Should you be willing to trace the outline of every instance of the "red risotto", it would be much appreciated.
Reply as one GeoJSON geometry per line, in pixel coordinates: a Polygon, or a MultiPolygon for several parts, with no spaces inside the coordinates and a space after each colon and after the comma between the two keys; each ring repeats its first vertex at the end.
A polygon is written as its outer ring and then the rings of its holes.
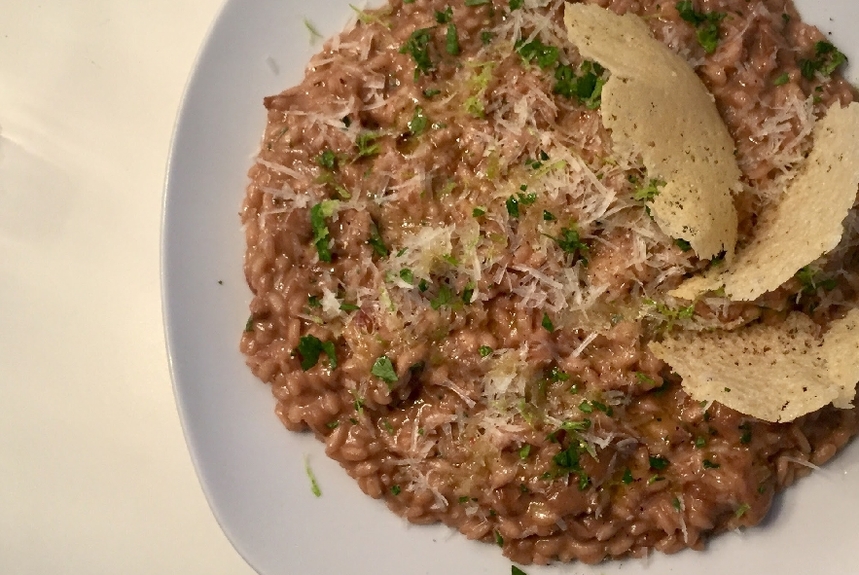
{"type": "MultiPolygon", "coordinates": [[[[393,0],[381,9],[367,11],[311,59],[302,83],[264,101],[269,119],[241,212],[247,240],[245,273],[254,297],[240,347],[255,375],[272,387],[278,416],[289,430],[313,432],[364,492],[415,524],[443,522],[471,538],[497,545],[517,563],[586,562],[703,547],[711,534],[761,522],[777,493],[834,456],[857,431],[857,413],[830,406],[790,423],[768,424],[722,406],[694,401],[683,391],[678,377],[646,347],[674,329],[707,329],[779,322],[796,310],[824,326],[859,300],[859,213],[850,211],[841,245],[776,290],[753,302],[733,303],[715,293],[685,304],[666,295],[685,278],[720,262],[699,260],[683,239],[666,236],[654,222],[647,207],[659,183],[648,179],[640,159],[618,157],[600,117],[600,90],[611,72],[582,58],[565,37],[562,0],[393,0]]],[[[619,13],[642,15],[656,38],[689,62],[709,90],[734,140],[744,188],[736,197],[741,245],[811,145],[812,126],[831,104],[852,102],[854,91],[837,73],[844,56],[816,29],[803,23],[790,0],[602,0],[592,2],[619,13]]]]}

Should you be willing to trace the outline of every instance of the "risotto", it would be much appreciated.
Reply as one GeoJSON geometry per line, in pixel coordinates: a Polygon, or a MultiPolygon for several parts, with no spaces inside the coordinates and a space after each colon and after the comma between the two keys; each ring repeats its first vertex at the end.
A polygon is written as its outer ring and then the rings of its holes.
{"type": "MultiPolygon", "coordinates": [[[[667,294],[692,274],[720,265],[720,258],[699,259],[684,239],[669,237],[656,225],[648,205],[664,183],[649,177],[639,157],[618,155],[600,116],[601,88],[612,72],[582,57],[566,38],[562,0],[392,0],[382,8],[359,12],[357,21],[312,57],[302,83],[265,100],[268,122],[241,212],[247,243],[245,274],[254,296],[240,346],[254,375],[271,386],[278,416],[289,430],[313,432],[364,492],[415,524],[443,522],[470,538],[497,545],[517,563],[586,562],[703,547],[712,534],[761,522],[777,493],[834,456],[857,431],[857,411],[829,406],[789,423],[765,423],[719,404],[691,400],[674,372],[647,347],[673,331],[779,324],[796,311],[825,327],[859,302],[859,210],[850,210],[839,247],[753,302],[735,303],[714,291],[690,304],[667,294]]],[[[733,197],[739,219],[738,246],[749,240],[757,220],[810,149],[812,127],[830,106],[852,102],[855,92],[836,71],[845,58],[817,29],[802,23],[790,0],[602,0],[585,2],[643,17],[657,39],[688,62],[710,92],[734,142],[743,189],[733,197]]]]}

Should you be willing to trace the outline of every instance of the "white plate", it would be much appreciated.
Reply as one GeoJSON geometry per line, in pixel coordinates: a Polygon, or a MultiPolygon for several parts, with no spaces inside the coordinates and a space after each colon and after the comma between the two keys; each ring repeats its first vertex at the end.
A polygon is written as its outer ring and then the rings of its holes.
{"type": "MultiPolygon", "coordinates": [[[[444,527],[411,527],[382,504],[362,494],[355,483],[323,453],[322,445],[309,436],[288,432],[273,414],[274,402],[268,387],[253,378],[238,351],[238,341],[248,313],[249,293],[242,274],[243,240],[238,215],[246,180],[245,175],[266,123],[262,99],[300,81],[305,62],[320,45],[310,46],[305,17],[327,36],[340,30],[352,14],[346,0],[318,0],[309,4],[292,0],[228,0],[212,29],[190,79],[176,128],[166,184],[162,246],[162,274],[164,321],[176,399],[187,441],[201,483],[216,518],[239,553],[262,575],[287,574],[314,575],[509,574],[511,565],[494,546],[470,541],[444,527]],[[324,495],[314,498],[304,470],[304,456],[308,456],[324,495]]],[[[824,469],[780,496],[765,526],[718,537],[703,554],[687,551],[673,556],[653,555],[649,560],[607,563],[593,568],[582,565],[526,568],[529,575],[548,573],[581,574],[675,574],[721,575],[725,573],[834,574],[857,572],[855,552],[859,542],[859,445],[855,443],[824,469]]],[[[798,0],[798,5],[808,20],[833,33],[833,41],[850,56],[859,56],[855,24],[859,19],[859,3],[849,0],[798,0]]]]}

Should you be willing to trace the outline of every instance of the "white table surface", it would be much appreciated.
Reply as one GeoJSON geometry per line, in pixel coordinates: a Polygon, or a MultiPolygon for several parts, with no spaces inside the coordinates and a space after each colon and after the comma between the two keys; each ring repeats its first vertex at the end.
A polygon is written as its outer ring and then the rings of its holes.
{"type": "Polygon", "coordinates": [[[180,97],[200,44],[220,5],[220,0],[0,0],[0,574],[253,574],[222,534],[204,499],[183,440],[168,374],[161,319],[159,275],[160,215],[165,164],[180,97]]]}

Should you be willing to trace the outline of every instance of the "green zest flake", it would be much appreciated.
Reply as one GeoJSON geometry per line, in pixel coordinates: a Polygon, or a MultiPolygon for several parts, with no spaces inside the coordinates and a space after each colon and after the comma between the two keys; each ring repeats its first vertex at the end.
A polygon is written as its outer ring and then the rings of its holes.
{"type": "Polygon", "coordinates": [[[521,460],[526,460],[529,456],[531,451],[531,447],[533,447],[529,444],[525,444],[522,448],[521,447],[518,453],[521,460]]]}
{"type": "Polygon", "coordinates": [[[542,327],[550,333],[554,332],[554,325],[547,313],[544,313],[541,323],[542,327]]]}
{"type": "Polygon", "coordinates": [[[303,371],[307,371],[316,365],[320,356],[323,352],[327,355],[329,366],[334,370],[337,366],[337,359],[333,342],[323,342],[314,336],[308,335],[300,338],[296,352],[301,356],[300,364],[303,371]]]}
{"type": "Polygon", "coordinates": [[[329,232],[325,219],[331,217],[336,211],[339,205],[339,201],[335,200],[325,200],[311,207],[310,214],[310,220],[314,236],[313,240],[317,250],[320,262],[331,262],[331,253],[329,245],[329,232]]]}
{"type": "Polygon", "coordinates": [[[478,348],[478,352],[480,356],[485,358],[493,353],[493,349],[491,347],[483,345],[478,348]]]}
{"type": "Polygon", "coordinates": [[[712,462],[712,461],[708,459],[704,459],[702,463],[704,469],[716,469],[720,467],[720,464],[712,462]]]}
{"type": "Polygon", "coordinates": [[[398,485],[393,485],[391,488],[391,492],[394,496],[398,496],[401,492],[401,487],[398,485]]]}
{"type": "Polygon", "coordinates": [[[527,575],[523,570],[512,564],[511,569],[511,575],[527,575]]]}
{"type": "Polygon", "coordinates": [[[524,44],[521,40],[516,42],[515,48],[525,62],[530,63],[533,59],[541,69],[546,69],[552,66],[557,62],[559,55],[559,51],[556,47],[543,44],[539,39],[535,39],[524,44]]]}
{"type": "Polygon", "coordinates": [[[385,244],[377,226],[373,222],[370,229],[370,236],[367,242],[373,249],[376,254],[381,257],[386,257],[389,255],[389,251],[385,244]]]}
{"type": "Polygon", "coordinates": [[[435,18],[437,23],[442,24],[450,22],[453,16],[452,9],[449,5],[444,11],[435,11],[435,18]]]}
{"type": "Polygon", "coordinates": [[[626,468],[623,475],[621,479],[622,482],[627,485],[631,484],[634,480],[631,470],[628,468],[626,468]]]}
{"type": "Polygon", "coordinates": [[[657,471],[661,471],[667,468],[669,464],[669,460],[665,458],[657,456],[649,456],[649,463],[651,468],[657,471]]]}
{"type": "Polygon", "coordinates": [[[481,42],[483,45],[487,45],[491,42],[494,37],[494,33],[489,31],[482,31],[480,35],[481,42]]]}
{"type": "Polygon", "coordinates": [[[415,110],[411,119],[408,123],[408,127],[409,131],[412,136],[418,136],[424,132],[429,124],[429,119],[424,113],[422,108],[419,105],[415,110]]]}
{"type": "Polygon", "coordinates": [[[323,37],[322,35],[310,21],[306,18],[304,18],[303,21],[305,27],[308,31],[310,35],[310,43],[313,44],[318,40],[322,39],[323,37]]]}
{"type": "Polygon", "coordinates": [[[790,77],[788,73],[784,73],[776,77],[773,81],[773,85],[777,86],[781,86],[788,83],[790,79],[790,77]]]}
{"type": "Polygon", "coordinates": [[[380,138],[381,134],[370,131],[366,131],[358,134],[355,143],[358,149],[358,154],[357,159],[373,156],[378,154],[380,150],[380,145],[375,141],[380,138]]]}
{"type": "Polygon", "coordinates": [[[410,284],[414,284],[414,276],[412,270],[406,268],[402,268],[399,273],[399,277],[404,281],[410,284]]]}
{"type": "Polygon", "coordinates": [[[654,200],[656,196],[660,193],[660,187],[664,186],[666,182],[656,179],[650,179],[646,184],[636,188],[633,195],[633,199],[637,201],[648,202],[654,200]]]}
{"type": "Polygon", "coordinates": [[[414,76],[415,82],[422,74],[427,75],[435,68],[430,56],[429,45],[431,41],[431,28],[423,28],[414,31],[399,51],[403,54],[409,54],[415,62],[416,66],[414,76]]]}
{"type": "Polygon", "coordinates": [[[590,419],[584,419],[580,421],[566,421],[562,423],[561,428],[568,431],[575,431],[577,432],[586,431],[591,428],[592,423],[590,419]]]}
{"type": "Polygon", "coordinates": [[[430,99],[437,95],[441,93],[441,90],[435,89],[425,89],[422,93],[425,98],[430,99]]]}
{"type": "Polygon", "coordinates": [[[522,7],[524,3],[524,0],[509,0],[509,7],[511,11],[516,10],[522,7]]]}
{"type": "Polygon", "coordinates": [[[433,310],[437,310],[446,305],[450,304],[455,294],[448,285],[442,283],[436,296],[431,300],[430,305],[433,310]]]}
{"type": "Polygon", "coordinates": [[[517,218],[520,216],[519,201],[515,196],[510,196],[506,201],[506,208],[508,213],[510,217],[517,218]]]}
{"type": "Polygon", "coordinates": [[[603,76],[605,69],[597,63],[587,60],[582,63],[578,76],[572,66],[566,65],[559,65],[555,71],[555,84],[553,88],[553,93],[561,95],[568,99],[575,98],[589,109],[598,109],[601,103],[601,93],[606,80],[603,76]]]}
{"type": "Polygon", "coordinates": [[[475,217],[480,217],[486,214],[486,209],[481,206],[477,206],[479,207],[475,207],[472,211],[472,216],[475,217]]]}
{"type": "Polygon", "coordinates": [[[496,530],[495,529],[494,534],[495,541],[498,546],[503,547],[504,543],[504,540],[500,533],[496,530]]]}
{"type": "Polygon", "coordinates": [[[340,310],[347,312],[357,311],[357,310],[361,308],[357,305],[343,302],[339,307],[340,310]]]}
{"type": "Polygon", "coordinates": [[[691,244],[687,241],[681,238],[676,238],[674,244],[683,252],[688,252],[691,248],[691,244]]]}
{"type": "Polygon", "coordinates": [[[641,383],[647,385],[651,385],[656,386],[656,381],[643,372],[636,372],[636,379],[641,383]]]}
{"type": "Polygon", "coordinates": [[[305,456],[305,471],[308,478],[310,481],[311,491],[315,497],[321,497],[322,493],[314,473],[310,466],[309,457],[305,456]]]}
{"type": "Polygon", "coordinates": [[[255,319],[253,314],[251,314],[248,318],[245,325],[244,330],[246,332],[253,332],[254,330],[254,323],[255,319]]]}
{"type": "Polygon", "coordinates": [[[744,503],[739,506],[735,512],[735,517],[739,519],[740,518],[747,512],[751,509],[750,505],[746,503],[744,503]]]}
{"type": "Polygon", "coordinates": [[[847,61],[846,56],[838,50],[831,43],[824,41],[820,41],[815,44],[815,55],[814,59],[808,60],[800,60],[799,65],[802,76],[808,80],[812,80],[817,72],[826,77],[830,76],[836,69],[847,61]]]}
{"type": "Polygon", "coordinates": [[[543,214],[543,220],[546,221],[555,221],[556,217],[550,212],[544,209],[543,214]]]}
{"type": "Polygon", "coordinates": [[[318,156],[316,160],[319,165],[324,168],[333,171],[337,169],[337,162],[338,162],[336,154],[330,149],[327,149],[318,156]]]}
{"type": "Polygon", "coordinates": [[[451,23],[447,26],[445,38],[445,46],[446,52],[450,55],[455,56],[459,55],[461,51],[458,37],[457,26],[453,23],[451,23]]]}
{"type": "Polygon", "coordinates": [[[398,377],[391,361],[387,356],[383,355],[375,361],[371,369],[371,374],[381,379],[388,384],[393,384],[398,382],[398,377]]]}

